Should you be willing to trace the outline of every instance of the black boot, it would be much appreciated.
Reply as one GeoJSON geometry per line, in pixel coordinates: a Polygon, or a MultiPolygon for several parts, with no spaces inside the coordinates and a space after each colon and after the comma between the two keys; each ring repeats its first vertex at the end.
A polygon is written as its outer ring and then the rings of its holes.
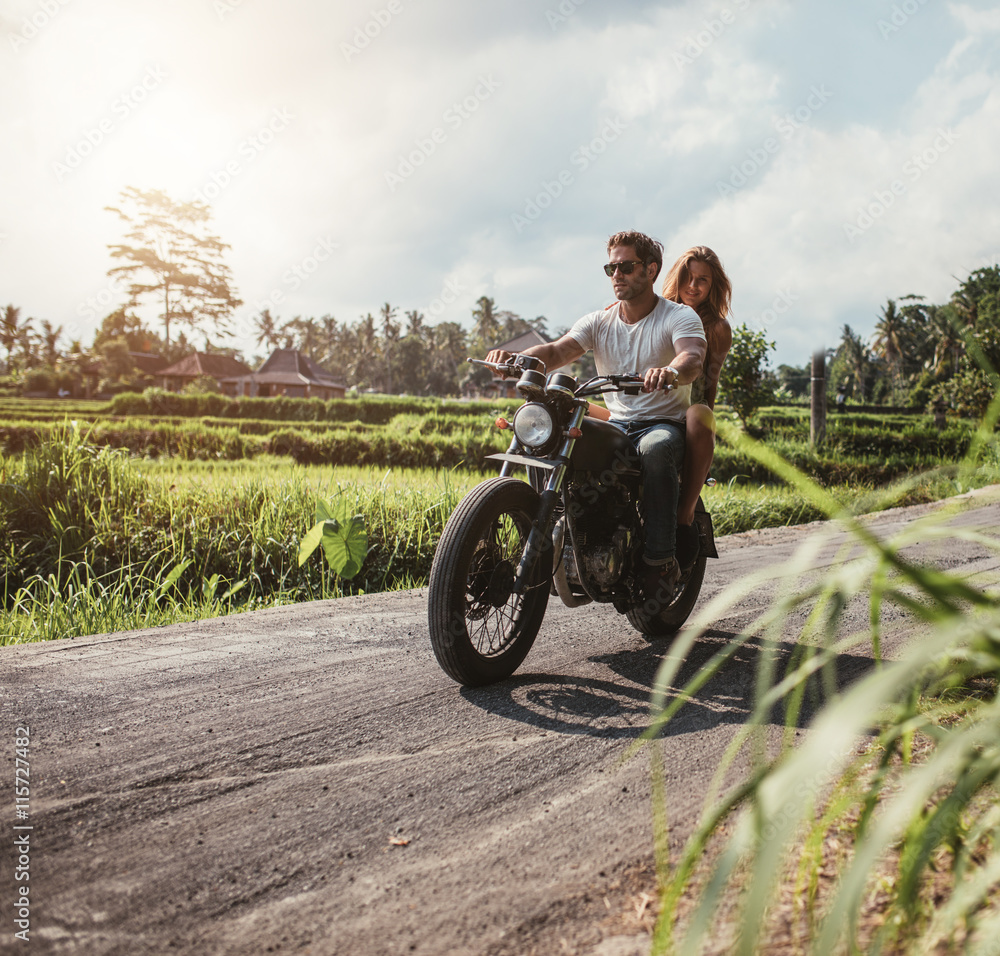
{"type": "Polygon", "coordinates": [[[667,602],[671,599],[681,576],[681,569],[675,557],[671,557],[664,565],[646,565],[643,571],[641,584],[642,596],[646,601],[652,599],[667,602]]]}

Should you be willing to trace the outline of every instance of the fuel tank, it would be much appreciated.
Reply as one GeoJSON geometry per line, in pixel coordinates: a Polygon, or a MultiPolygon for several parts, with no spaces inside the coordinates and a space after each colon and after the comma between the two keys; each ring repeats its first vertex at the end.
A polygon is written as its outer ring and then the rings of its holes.
{"type": "Polygon", "coordinates": [[[617,476],[640,476],[640,460],[631,440],[618,428],[607,422],[589,417],[584,419],[581,426],[583,435],[576,443],[571,456],[571,464],[575,470],[600,473],[608,469],[617,476]]]}

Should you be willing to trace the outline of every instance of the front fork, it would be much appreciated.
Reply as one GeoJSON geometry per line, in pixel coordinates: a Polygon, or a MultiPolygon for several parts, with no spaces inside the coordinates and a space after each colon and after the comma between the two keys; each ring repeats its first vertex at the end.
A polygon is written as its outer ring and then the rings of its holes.
{"type": "MultiPolygon", "coordinates": [[[[513,588],[514,593],[520,595],[527,591],[536,562],[543,550],[552,547],[551,531],[553,514],[560,497],[562,486],[576,441],[581,433],[581,426],[587,410],[587,402],[582,402],[574,406],[558,453],[551,459],[553,463],[544,488],[540,493],[540,506],[533,522],[531,531],[516,572],[513,588]]],[[[500,475],[508,475],[513,468],[506,462],[500,475]]]]}

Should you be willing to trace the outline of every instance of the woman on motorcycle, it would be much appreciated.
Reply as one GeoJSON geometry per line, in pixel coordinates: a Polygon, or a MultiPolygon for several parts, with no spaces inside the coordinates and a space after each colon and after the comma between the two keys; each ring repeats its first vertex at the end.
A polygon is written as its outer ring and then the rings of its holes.
{"type": "Polygon", "coordinates": [[[697,539],[692,527],[697,499],[710,470],[715,448],[715,421],[713,412],[721,370],[732,344],[732,330],[727,317],[730,311],[732,285],[717,255],[706,246],[693,246],[680,256],[665,277],[661,293],[664,298],[687,305],[696,311],[702,320],[707,341],[707,349],[702,373],[692,386],[691,404],[686,413],[686,443],[677,518],[678,524],[677,535],[678,557],[683,566],[686,551],[690,553],[697,539]]]}

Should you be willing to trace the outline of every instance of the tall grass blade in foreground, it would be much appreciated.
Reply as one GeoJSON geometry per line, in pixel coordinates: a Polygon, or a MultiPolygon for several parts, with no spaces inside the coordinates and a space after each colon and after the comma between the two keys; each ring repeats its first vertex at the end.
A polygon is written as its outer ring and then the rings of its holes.
{"type": "MultiPolygon", "coordinates": [[[[752,713],[728,750],[696,830],[676,858],[667,860],[666,839],[659,840],[662,903],[653,952],[699,953],[709,946],[744,955],[768,950],[768,940],[779,931],[803,952],[934,952],[936,947],[966,946],[969,953],[992,952],[1000,923],[993,909],[1000,893],[1000,820],[994,787],[1000,772],[1000,702],[996,696],[1000,664],[1000,608],[994,575],[971,579],[922,565],[906,557],[908,545],[965,537],[993,554],[1000,550],[996,534],[947,526],[960,506],[951,504],[884,541],[833,497],[767,449],[729,428],[723,438],[763,463],[848,532],[848,544],[831,553],[832,532],[812,538],[782,569],[741,581],[710,603],[676,640],[656,679],[650,740],[662,732],[679,709],[748,641],[761,643],[752,713]],[[772,596],[767,609],[680,689],[673,686],[695,640],[743,596],[764,590],[772,596]],[[839,690],[834,669],[838,656],[860,645],[870,645],[878,662],[883,621],[889,609],[901,609],[920,629],[899,660],[878,665],[850,687],[839,690]],[[832,887],[822,874],[828,834],[849,847],[838,862],[841,877],[832,887]],[[828,700],[793,746],[810,694],[828,700]],[[858,633],[846,633],[847,608],[864,609],[870,627],[858,633]],[[799,622],[785,666],[779,664],[779,640],[788,640],[792,620],[799,622]],[[733,785],[736,757],[746,751],[750,769],[733,785]],[[784,732],[774,731],[775,712],[783,712],[784,732]]],[[[962,469],[969,469],[992,437],[1000,402],[997,398],[962,469]]]]}

